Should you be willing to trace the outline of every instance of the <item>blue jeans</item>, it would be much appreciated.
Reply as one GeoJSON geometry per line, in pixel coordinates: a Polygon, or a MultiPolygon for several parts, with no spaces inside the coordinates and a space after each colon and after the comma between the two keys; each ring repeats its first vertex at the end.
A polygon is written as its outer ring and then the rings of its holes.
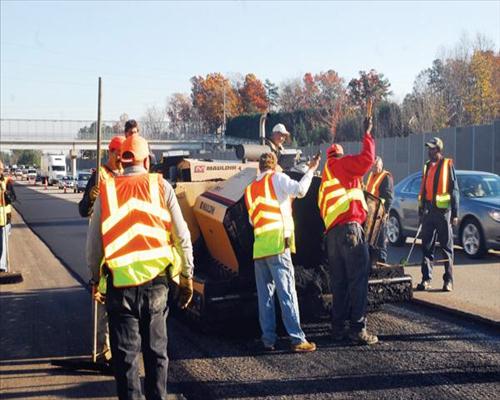
{"type": "Polygon", "coordinates": [[[9,271],[8,258],[8,235],[10,235],[11,225],[7,223],[7,225],[0,227],[0,271],[7,272],[9,271]]]}
{"type": "Polygon", "coordinates": [[[139,371],[139,357],[142,349],[145,371],[145,397],[149,400],[167,399],[167,372],[168,368],[166,320],[168,311],[167,304],[168,291],[167,278],[163,275],[141,286],[121,289],[112,286],[111,276],[108,280],[108,290],[106,300],[106,306],[108,314],[111,346],[118,396],[120,400],[134,400],[143,399],[139,371]]]}
{"type": "Polygon", "coordinates": [[[277,292],[278,299],[280,304],[283,322],[286,330],[291,339],[292,344],[298,344],[305,341],[305,335],[300,326],[300,319],[297,295],[295,285],[294,269],[291,258],[290,250],[288,248],[284,253],[277,255],[255,260],[255,274],[258,297],[259,315],[259,320],[262,333],[262,342],[267,346],[274,345],[277,338],[274,294],[277,292]]]}

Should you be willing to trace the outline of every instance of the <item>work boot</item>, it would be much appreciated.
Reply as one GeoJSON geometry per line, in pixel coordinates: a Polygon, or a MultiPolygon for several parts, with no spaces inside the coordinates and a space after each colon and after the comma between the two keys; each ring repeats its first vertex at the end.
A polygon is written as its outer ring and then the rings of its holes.
{"type": "Polygon", "coordinates": [[[417,285],[416,288],[417,291],[425,291],[430,289],[431,287],[431,281],[429,280],[422,280],[422,282],[417,285]]]}
{"type": "Polygon", "coordinates": [[[377,336],[370,333],[365,329],[363,329],[359,332],[357,333],[353,333],[355,332],[349,334],[349,338],[352,344],[357,345],[373,345],[377,343],[378,343],[378,338],[377,336]]]}
{"type": "Polygon", "coordinates": [[[274,345],[262,344],[262,350],[265,352],[271,352],[275,351],[275,347],[274,345]]]}
{"type": "Polygon", "coordinates": [[[313,352],[316,350],[316,346],[315,343],[306,341],[303,342],[298,344],[296,344],[291,346],[291,350],[294,352],[313,352]]]}
{"type": "Polygon", "coordinates": [[[443,291],[448,292],[452,292],[453,290],[453,285],[451,281],[445,281],[443,287],[443,291]]]}

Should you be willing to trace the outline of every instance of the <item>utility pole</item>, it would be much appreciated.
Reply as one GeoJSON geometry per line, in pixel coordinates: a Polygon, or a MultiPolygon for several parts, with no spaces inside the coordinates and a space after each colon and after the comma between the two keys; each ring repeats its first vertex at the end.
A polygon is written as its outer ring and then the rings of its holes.
{"type": "Polygon", "coordinates": [[[226,121],[226,86],[224,81],[223,84],[223,123],[221,135],[222,141],[222,150],[226,150],[225,141],[226,121]]]}

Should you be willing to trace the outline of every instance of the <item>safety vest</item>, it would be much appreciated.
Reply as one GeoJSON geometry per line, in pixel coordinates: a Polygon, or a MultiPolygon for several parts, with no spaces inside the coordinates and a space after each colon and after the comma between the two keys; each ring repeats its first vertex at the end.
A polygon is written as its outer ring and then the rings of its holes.
{"type": "Polygon", "coordinates": [[[7,225],[7,215],[11,213],[12,209],[10,204],[6,204],[6,201],[5,194],[7,190],[7,185],[10,180],[8,177],[1,180],[0,181],[0,226],[4,226],[7,225]]]}
{"type": "Polygon", "coordinates": [[[175,275],[180,272],[180,260],[173,244],[172,233],[172,219],[164,198],[160,193],[163,188],[162,175],[145,173],[140,175],[112,177],[100,182],[101,210],[101,227],[104,252],[104,261],[112,275],[114,288],[140,286],[165,272],[166,268],[173,265],[176,269],[175,275]]]}
{"type": "Polygon", "coordinates": [[[99,177],[100,181],[103,180],[107,180],[107,179],[115,176],[115,174],[114,173],[103,166],[101,166],[99,172],[99,177]]]}
{"type": "Polygon", "coordinates": [[[255,181],[248,186],[245,191],[245,201],[254,230],[254,235],[253,258],[258,259],[283,253],[286,249],[285,238],[289,232],[290,241],[289,245],[291,252],[295,253],[294,222],[292,216],[283,216],[275,191],[272,179],[275,173],[267,173],[261,180],[255,181]]]}
{"type": "MultiPolygon", "coordinates": [[[[391,175],[389,171],[383,170],[380,174],[376,175],[371,172],[370,173],[367,180],[366,187],[366,191],[377,197],[379,197],[379,191],[381,183],[382,183],[386,176],[390,176],[391,175]]],[[[386,199],[382,199],[383,203],[386,199]]]]}
{"type": "MultiPolygon", "coordinates": [[[[450,175],[450,171],[453,161],[447,158],[442,158],[439,162],[436,172],[434,176],[432,199],[432,203],[437,207],[443,209],[449,208],[451,203],[451,196],[448,190],[450,175]]],[[[425,199],[425,186],[430,163],[428,160],[424,165],[423,174],[420,191],[418,198],[419,207],[422,207],[423,203],[423,199],[425,199]]]]}
{"type": "Polygon", "coordinates": [[[319,190],[318,199],[318,205],[320,210],[320,214],[324,222],[327,231],[333,227],[341,215],[349,211],[352,202],[357,201],[361,203],[362,207],[366,210],[368,209],[363,191],[360,186],[355,188],[346,189],[334,175],[326,163],[322,175],[322,179],[319,190]]]}

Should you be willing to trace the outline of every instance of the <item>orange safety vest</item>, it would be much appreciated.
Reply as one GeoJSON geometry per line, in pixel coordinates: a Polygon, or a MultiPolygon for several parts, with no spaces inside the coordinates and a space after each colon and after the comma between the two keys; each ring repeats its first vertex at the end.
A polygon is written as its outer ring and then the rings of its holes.
{"type": "Polygon", "coordinates": [[[150,281],[162,273],[171,265],[178,265],[178,256],[173,245],[172,232],[172,219],[164,197],[160,194],[163,189],[163,182],[160,174],[139,174],[141,175],[112,177],[100,182],[101,210],[101,226],[104,251],[104,261],[113,276],[113,287],[127,287],[138,286],[150,281]]]}
{"type": "MultiPolygon", "coordinates": [[[[451,203],[451,196],[448,189],[450,176],[450,170],[453,164],[452,159],[446,158],[442,158],[438,163],[436,172],[434,176],[432,199],[432,203],[437,207],[443,209],[449,208],[451,203]]],[[[425,186],[431,161],[430,160],[425,163],[423,171],[421,186],[418,198],[419,207],[423,207],[423,200],[426,196],[426,190],[425,186]]]]}
{"type": "Polygon", "coordinates": [[[366,187],[366,191],[377,197],[379,197],[379,191],[381,183],[382,183],[386,176],[390,176],[392,174],[388,171],[384,170],[379,174],[373,174],[371,171],[370,173],[367,180],[366,187]]]}
{"type": "Polygon", "coordinates": [[[294,222],[292,216],[284,217],[281,211],[272,180],[274,173],[266,173],[261,180],[252,182],[246,189],[245,194],[245,201],[249,215],[253,225],[254,231],[254,237],[253,258],[258,259],[283,253],[286,249],[285,237],[290,237],[290,242],[289,244],[291,252],[295,253],[294,228],[294,222]]]}
{"type": "Polygon", "coordinates": [[[364,194],[359,183],[359,187],[348,189],[345,188],[335,176],[326,163],[322,175],[322,179],[319,190],[318,199],[318,205],[320,210],[320,214],[324,222],[327,231],[332,228],[339,217],[344,213],[349,211],[351,203],[355,201],[359,202],[366,211],[368,208],[366,203],[364,194]]]}

